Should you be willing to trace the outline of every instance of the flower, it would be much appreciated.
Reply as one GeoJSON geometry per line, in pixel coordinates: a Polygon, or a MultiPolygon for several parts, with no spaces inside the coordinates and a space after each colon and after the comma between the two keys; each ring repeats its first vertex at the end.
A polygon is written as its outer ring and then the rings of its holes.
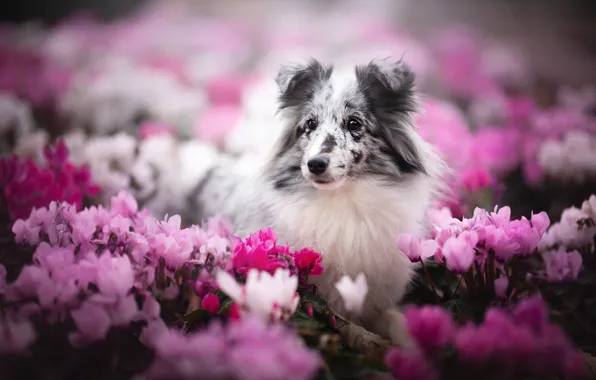
{"type": "Polygon", "coordinates": [[[582,257],[580,253],[576,251],[567,252],[563,250],[552,252],[545,254],[546,260],[546,271],[547,277],[550,282],[558,282],[571,281],[577,278],[582,266],[582,257]]]}
{"type": "Polygon", "coordinates": [[[405,254],[412,262],[416,262],[422,260],[432,257],[435,253],[438,247],[437,241],[432,240],[428,240],[422,241],[410,234],[400,234],[397,239],[397,243],[399,250],[405,254]]]}
{"type": "MultiPolygon", "coordinates": [[[[474,248],[476,243],[471,244],[471,242],[459,237],[451,237],[444,243],[442,251],[447,265],[450,270],[456,273],[463,273],[470,269],[475,257],[475,253],[474,248]]],[[[477,241],[477,234],[475,237],[477,241]]]]}
{"type": "Polygon", "coordinates": [[[203,298],[201,302],[201,306],[207,313],[211,314],[215,314],[219,311],[220,301],[216,294],[210,293],[203,297],[203,298]]]}
{"type": "Polygon", "coordinates": [[[72,318],[77,328],[78,333],[71,334],[70,341],[75,345],[78,339],[88,339],[94,341],[104,339],[111,325],[110,317],[107,311],[99,304],[87,300],[79,309],[71,311],[72,318]]]}
{"type": "Polygon", "coordinates": [[[507,297],[507,292],[509,284],[509,281],[507,277],[503,277],[495,280],[494,279],[494,284],[495,294],[497,298],[504,299],[507,297]]]}
{"type": "Polygon", "coordinates": [[[348,275],[344,275],[335,285],[335,287],[341,296],[344,302],[344,306],[347,311],[356,314],[361,314],[365,299],[368,292],[368,286],[365,275],[363,273],[359,273],[354,282],[348,275]]]}
{"type": "Polygon", "coordinates": [[[430,380],[439,379],[439,375],[428,361],[424,358],[423,354],[415,350],[409,351],[403,351],[397,348],[392,348],[387,353],[384,360],[386,365],[390,368],[391,372],[396,379],[405,380],[430,380]]]}
{"type": "Polygon", "coordinates": [[[298,280],[296,276],[291,276],[288,270],[279,268],[272,277],[267,271],[260,272],[255,269],[250,269],[248,272],[245,285],[238,284],[232,275],[224,271],[219,271],[216,276],[216,281],[219,288],[231,298],[234,302],[238,303],[242,311],[250,314],[264,320],[287,320],[293,314],[297,307],[300,298],[296,292],[298,284],[298,280]]]}
{"type": "Polygon", "coordinates": [[[405,311],[406,325],[409,334],[423,352],[431,357],[439,351],[453,339],[455,332],[455,327],[451,317],[448,312],[439,307],[433,306],[413,307],[409,306],[405,311]]]}
{"type": "Polygon", "coordinates": [[[30,320],[21,317],[11,316],[0,316],[0,353],[23,353],[27,347],[31,345],[36,339],[37,335],[33,326],[30,320]]]}
{"type": "Polygon", "coordinates": [[[317,352],[308,349],[302,345],[298,337],[284,326],[276,324],[269,325],[258,319],[248,317],[232,321],[224,327],[217,323],[210,324],[205,330],[189,335],[183,334],[173,329],[157,328],[147,332],[147,344],[155,349],[156,358],[142,377],[147,380],[184,379],[231,379],[270,380],[287,378],[306,380],[314,377],[321,364],[321,359],[317,352]]]}
{"type": "Polygon", "coordinates": [[[309,275],[319,275],[323,273],[323,267],[321,264],[322,258],[321,254],[307,248],[302,249],[293,253],[294,261],[296,267],[299,273],[309,275]]]}

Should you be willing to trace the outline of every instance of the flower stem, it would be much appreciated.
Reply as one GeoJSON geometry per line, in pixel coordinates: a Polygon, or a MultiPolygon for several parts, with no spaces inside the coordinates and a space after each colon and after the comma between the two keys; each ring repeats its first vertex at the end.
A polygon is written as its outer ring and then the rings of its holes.
{"type": "Polygon", "coordinates": [[[455,289],[453,293],[451,298],[453,299],[457,293],[459,289],[462,282],[463,277],[465,277],[462,275],[460,276],[455,289]]]}
{"type": "Polygon", "coordinates": [[[423,260],[421,260],[421,264],[424,271],[428,280],[432,290],[436,298],[436,301],[438,305],[440,302],[440,298],[436,290],[436,288],[431,276],[430,275],[426,266],[425,265],[423,260]]]}

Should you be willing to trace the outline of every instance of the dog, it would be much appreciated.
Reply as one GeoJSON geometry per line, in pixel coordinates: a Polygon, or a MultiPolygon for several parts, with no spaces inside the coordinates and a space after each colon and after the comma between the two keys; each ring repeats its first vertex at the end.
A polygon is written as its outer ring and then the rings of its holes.
{"type": "Polygon", "coordinates": [[[323,257],[324,274],[312,279],[331,309],[339,315],[347,315],[335,284],[345,274],[355,277],[361,271],[366,275],[369,291],[361,314],[350,318],[352,322],[398,345],[407,345],[408,338],[403,325],[403,317],[396,306],[404,295],[413,275],[413,268],[408,258],[398,250],[396,240],[399,233],[425,234],[425,213],[440,191],[445,165],[439,154],[417,134],[413,117],[418,111],[414,72],[403,62],[386,59],[345,68],[336,68],[312,59],[304,63],[283,66],[276,77],[279,93],[278,113],[282,122],[279,138],[266,155],[247,157],[222,157],[197,188],[197,199],[203,218],[216,215],[226,217],[234,227],[236,234],[243,237],[262,228],[271,227],[280,241],[296,249],[307,247],[320,252],[323,257]]]}

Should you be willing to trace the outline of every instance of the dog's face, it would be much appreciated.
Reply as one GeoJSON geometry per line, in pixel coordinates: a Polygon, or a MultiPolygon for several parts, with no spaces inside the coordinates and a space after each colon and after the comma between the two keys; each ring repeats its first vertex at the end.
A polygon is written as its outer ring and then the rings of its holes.
{"type": "Polygon", "coordinates": [[[321,190],[335,189],[350,181],[371,177],[394,181],[410,174],[424,172],[419,153],[411,136],[414,131],[411,120],[412,113],[416,111],[416,104],[413,90],[414,78],[412,71],[401,62],[380,61],[342,71],[327,67],[314,60],[306,65],[282,68],[277,78],[280,91],[280,109],[287,124],[276,150],[272,179],[277,189],[289,189],[305,182],[321,190]]]}

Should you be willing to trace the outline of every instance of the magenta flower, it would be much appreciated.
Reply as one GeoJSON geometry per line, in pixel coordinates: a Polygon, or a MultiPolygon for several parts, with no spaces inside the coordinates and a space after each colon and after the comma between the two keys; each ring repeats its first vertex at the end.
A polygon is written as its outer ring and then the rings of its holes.
{"type": "Polygon", "coordinates": [[[385,357],[385,363],[390,369],[392,374],[396,379],[405,380],[432,380],[441,378],[437,372],[421,353],[416,350],[407,351],[403,351],[397,348],[392,348],[387,353],[385,357]]]}
{"type": "Polygon", "coordinates": [[[581,254],[576,251],[567,252],[564,250],[560,250],[547,254],[545,259],[546,263],[546,273],[547,277],[550,282],[557,282],[572,281],[576,279],[581,269],[583,260],[581,254]]]}
{"type": "Polygon", "coordinates": [[[405,312],[407,330],[409,334],[423,352],[431,358],[454,339],[455,327],[450,314],[441,308],[436,306],[425,306],[421,307],[408,307],[405,312]]]}
{"type": "Polygon", "coordinates": [[[463,184],[466,191],[475,192],[486,188],[492,184],[493,180],[490,172],[486,168],[482,167],[477,167],[475,168],[471,168],[465,169],[461,174],[462,178],[461,179],[463,184]]]}
{"type": "Polygon", "coordinates": [[[201,307],[208,313],[213,314],[217,314],[218,310],[219,310],[220,302],[220,301],[216,294],[210,293],[206,295],[202,299],[201,303],[201,307]]]}
{"type": "Polygon", "coordinates": [[[99,192],[99,188],[91,183],[90,174],[85,166],[78,168],[67,161],[68,151],[64,142],[59,140],[54,149],[47,147],[44,152],[47,166],[39,168],[32,160],[22,160],[15,157],[7,158],[0,158],[0,166],[5,168],[2,178],[3,194],[3,201],[11,219],[27,218],[33,208],[39,208],[47,206],[53,201],[65,201],[72,204],[78,208],[82,206],[83,196],[94,196],[99,192]]]}
{"type": "Polygon", "coordinates": [[[307,248],[302,249],[302,250],[294,252],[293,256],[294,258],[294,263],[297,269],[300,274],[313,275],[319,275],[323,273],[323,267],[321,264],[322,258],[321,254],[307,248]]]}

